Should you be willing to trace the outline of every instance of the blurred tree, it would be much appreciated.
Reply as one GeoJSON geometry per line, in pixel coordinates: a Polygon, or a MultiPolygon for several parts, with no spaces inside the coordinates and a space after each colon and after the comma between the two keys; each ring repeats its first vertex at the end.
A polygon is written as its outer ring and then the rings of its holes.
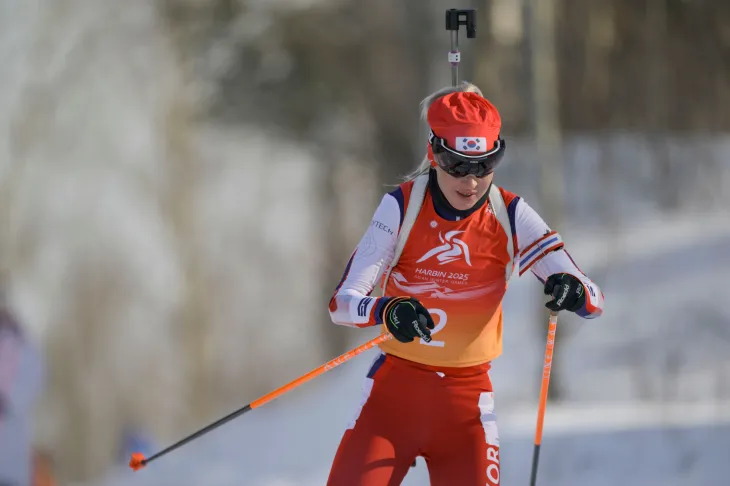
{"type": "Polygon", "coordinates": [[[161,199],[179,250],[183,277],[184,296],[177,312],[184,337],[184,344],[188,367],[186,374],[188,378],[187,400],[190,410],[188,428],[192,428],[213,416],[210,365],[210,357],[215,351],[210,347],[211,335],[210,326],[212,315],[210,308],[212,291],[205,277],[205,261],[202,257],[199,243],[200,229],[196,223],[197,185],[201,178],[200,158],[196,156],[194,144],[194,110],[185,91],[178,85],[163,124],[167,153],[165,159],[167,163],[166,172],[170,180],[161,199]]]}
{"type": "Polygon", "coordinates": [[[563,125],[567,131],[581,131],[601,129],[646,130],[652,121],[662,118],[668,130],[713,131],[730,131],[730,117],[719,100],[727,100],[730,80],[730,22],[730,4],[705,0],[686,1],[678,0],[591,0],[576,3],[561,0],[558,24],[561,114],[563,125]]]}
{"type": "MultiPolygon", "coordinates": [[[[247,2],[220,1],[203,3],[167,0],[167,16],[176,27],[178,42],[190,65],[220,55],[228,59],[213,80],[207,115],[230,124],[253,124],[315,148],[322,162],[322,186],[321,232],[326,234],[323,263],[324,281],[321,322],[330,345],[330,355],[343,351],[351,334],[347,330],[333,327],[326,313],[326,302],[340,277],[349,254],[360,235],[353,236],[347,228],[344,198],[351,197],[338,174],[346,163],[370,164],[376,180],[391,184],[416,164],[422,151],[415,148],[418,132],[418,104],[427,93],[429,81],[429,57],[432,52],[433,25],[441,25],[441,18],[431,15],[428,3],[412,0],[395,4],[385,1],[363,3],[354,1],[317,4],[305,11],[288,9],[257,10],[247,2]],[[254,34],[243,29],[256,21],[262,23],[254,34]]],[[[198,78],[211,75],[195,71],[198,78]]]]}
{"type": "MultiPolygon", "coordinates": [[[[529,33],[531,72],[531,98],[532,102],[531,119],[533,123],[532,132],[540,159],[539,167],[540,173],[539,192],[543,218],[555,229],[560,231],[563,221],[564,177],[562,156],[562,129],[559,108],[559,88],[556,38],[556,21],[558,14],[554,0],[535,0],[529,3],[529,33]]],[[[560,359],[553,360],[551,372],[551,382],[548,396],[551,400],[560,399],[563,393],[563,373],[560,359]]],[[[538,300],[536,318],[541,337],[546,336],[546,311],[542,300],[538,300]]],[[[558,351],[564,341],[564,325],[560,331],[556,333],[555,346],[558,351]]]]}

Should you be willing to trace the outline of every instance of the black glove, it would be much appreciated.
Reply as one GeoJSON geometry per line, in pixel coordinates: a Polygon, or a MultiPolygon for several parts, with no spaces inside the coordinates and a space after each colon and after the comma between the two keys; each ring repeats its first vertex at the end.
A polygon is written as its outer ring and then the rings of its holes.
{"type": "Polygon", "coordinates": [[[411,342],[416,338],[421,338],[427,342],[431,341],[430,330],[434,329],[435,325],[433,320],[427,309],[416,298],[396,297],[388,301],[383,308],[382,315],[382,320],[391,334],[399,341],[405,343],[411,342]]]}
{"type": "Polygon", "coordinates": [[[555,311],[568,310],[566,311],[574,312],[582,308],[585,303],[585,290],[583,284],[575,277],[569,274],[563,273],[551,275],[545,283],[544,290],[544,294],[554,298],[545,304],[548,309],[555,311]]]}

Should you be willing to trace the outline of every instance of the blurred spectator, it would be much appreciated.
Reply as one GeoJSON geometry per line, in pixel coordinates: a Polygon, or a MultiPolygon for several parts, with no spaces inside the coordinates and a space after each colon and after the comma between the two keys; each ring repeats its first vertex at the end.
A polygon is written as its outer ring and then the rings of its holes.
{"type": "MultiPolygon", "coordinates": [[[[30,486],[35,463],[39,465],[48,461],[43,457],[38,457],[39,461],[35,461],[31,444],[33,407],[40,394],[42,383],[42,358],[25,336],[18,320],[9,307],[5,293],[4,282],[0,282],[0,486],[30,486]]],[[[46,486],[53,483],[47,481],[36,484],[46,486]]]]}

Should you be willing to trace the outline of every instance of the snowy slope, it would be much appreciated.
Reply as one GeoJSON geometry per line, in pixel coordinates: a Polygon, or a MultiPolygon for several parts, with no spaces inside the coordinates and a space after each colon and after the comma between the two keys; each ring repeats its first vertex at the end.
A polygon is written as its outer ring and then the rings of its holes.
{"type": "MultiPolygon", "coordinates": [[[[632,486],[724,486],[730,476],[730,368],[729,311],[725,305],[725,277],[730,271],[730,236],[712,216],[685,221],[671,221],[635,239],[626,238],[629,257],[614,263],[603,286],[607,296],[607,311],[600,320],[589,322],[563,317],[561,330],[570,336],[556,352],[566,374],[568,404],[549,406],[541,464],[540,485],[581,486],[625,485],[632,486]],[[672,228],[685,228],[672,244],[657,243],[670,239],[672,228]],[[678,364],[670,359],[678,352],[683,361],[678,364]]],[[[361,379],[372,358],[372,351],[189,445],[136,474],[120,466],[102,486],[295,486],[323,485],[340,436],[358,402],[361,379]]],[[[529,276],[512,283],[506,301],[505,353],[494,365],[503,460],[503,485],[526,484],[529,474],[538,386],[544,336],[535,330],[535,319],[545,313],[525,304],[525,299],[539,299],[537,283],[529,276]]],[[[404,486],[429,485],[423,461],[408,474],[404,486]]],[[[582,240],[570,246],[578,261],[598,243],[582,240]]],[[[356,343],[370,338],[369,331],[353,331],[356,343]]],[[[587,273],[602,261],[588,257],[587,273]]]]}
{"type": "MultiPolygon", "coordinates": [[[[119,469],[103,486],[235,486],[311,486],[325,484],[328,466],[340,435],[359,396],[358,383],[370,359],[362,358],[308,386],[306,391],[297,391],[181,449],[138,473],[119,469]]],[[[601,422],[602,418],[611,417],[607,426],[594,428],[581,423],[581,428],[570,427],[565,415],[577,414],[574,409],[563,410],[555,405],[549,409],[541,463],[541,485],[594,486],[619,484],[641,486],[661,485],[674,486],[698,485],[723,486],[730,472],[727,454],[730,449],[730,422],[726,402],[724,410],[713,418],[722,425],[698,425],[689,419],[686,426],[677,423],[661,428],[653,420],[646,429],[621,416],[631,412],[631,407],[617,406],[618,415],[600,407],[592,414],[589,408],[582,408],[582,414],[588,421],[601,422]]],[[[529,475],[535,415],[533,411],[500,414],[503,470],[503,485],[525,484],[529,475]]],[[[410,472],[404,486],[428,485],[427,472],[421,460],[418,467],[410,472]]]]}

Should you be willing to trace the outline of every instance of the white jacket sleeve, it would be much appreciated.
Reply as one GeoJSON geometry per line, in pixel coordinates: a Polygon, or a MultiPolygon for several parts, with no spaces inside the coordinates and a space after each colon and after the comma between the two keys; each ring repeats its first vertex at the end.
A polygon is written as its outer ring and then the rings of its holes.
{"type": "Polygon", "coordinates": [[[375,212],[368,228],[349,260],[342,278],[329,304],[329,310],[332,321],[337,324],[355,327],[364,327],[381,324],[380,311],[388,299],[369,297],[383,275],[384,271],[393,259],[401,218],[401,207],[392,192],[384,196],[375,212]]]}
{"type": "Polygon", "coordinates": [[[601,289],[581,271],[565,249],[564,243],[560,235],[549,227],[533,208],[520,198],[516,204],[514,221],[519,251],[519,262],[520,276],[529,269],[543,284],[551,274],[566,273],[574,276],[580,280],[584,287],[586,298],[585,305],[575,313],[584,318],[591,319],[599,316],[603,313],[604,299],[601,289]]]}

